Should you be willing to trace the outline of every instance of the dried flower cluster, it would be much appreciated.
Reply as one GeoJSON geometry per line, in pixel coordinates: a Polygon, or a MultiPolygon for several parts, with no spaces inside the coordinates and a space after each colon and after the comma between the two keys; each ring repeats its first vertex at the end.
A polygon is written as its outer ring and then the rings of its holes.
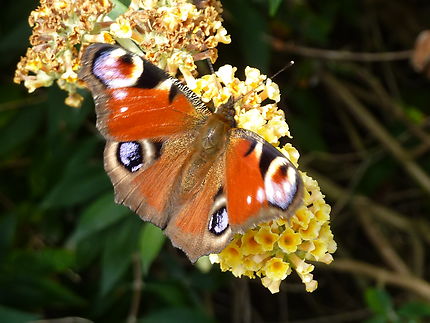
{"type": "MultiPolygon", "coordinates": [[[[198,78],[194,61],[209,57],[214,62],[217,57],[216,46],[220,43],[230,43],[230,38],[222,25],[221,6],[218,0],[199,1],[197,6],[188,0],[132,0],[130,6],[114,16],[111,3],[107,0],[41,0],[41,4],[31,15],[29,21],[34,30],[30,40],[32,46],[18,64],[14,82],[23,82],[30,92],[41,86],[50,86],[55,81],[70,94],[65,102],[71,106],[79,107],[83,98],[75,91],[81,86],[77,78],[82,52],[92,42],[119,43],[128,50],[144,52],[147,59],[175,75],[179,69],[188,86],[200,96],[204,102],[212,102],[217,108],[231,97],[235,98],[236,119],[238,126],[258,133],[273,145],[278,146],[281,137],[290,135],[283,111],[276,108],[280,98],[279,87],[256,69],[247,67],[245,71],[246,79],[242,81],[235,77],[236,68],[229,65],[222,66],[216,73],[198,78]],[[268,99],[274,103],[263,104],[268,99]]],[[[305,189],[304,203],[291,219],[280,219],[262,224],[235,238],[220,254],[210,256],[211,261],[218,263],[223,271],[230,271],[236,276],[260,277],[263,284],[272,292],[277,292],[281,283],[293,270],[300,276],[308,291],[313,291],[318,286],[312,275],[313,266],[306,261],[330,263],[336,247],[329,225],[330,206],[326,204],[316,181],[302,173],[305,189]]],[[[279,149],[297,166],[299,155],[295,148],[288,144],[279,149]]]]}
{"type": "Polygon", "coordinates": [[[198,8],[187,0],[158,1],[152,0],[132,0],[128,9],[124,8],[123,14],[115,18],[112,3],[108,0],[41,0],[40,6],[30,14],[29,23],[33,30],[30,42],[32,46],[18,64],[14,79],[16,83],[24,82],[30,93],[37,88],[51,86],[55,80],[60,87],[69,93],[66,104],[79,108],[83,97],[77,93],[77,88],[82,87],[77,78],[77,72],[80,67],[80,59],[86,47],[93,42],[113,43],[118,42],[127,49],[136,51],[135,42],[145,54],[146,58],[174,75],[179,69],[187,80],[197,70],[194,61],[205,58],[215,61],[217,57],[216,45],[220,42],[229,44],[230,38],[222,25],[221,6],[217,0],[206,1],[198,8]]]}
{"type": "Polygon", "coordinates": [[[84,0],[41,0],[40,5],[29,17],[29,23],[33,30],[30,40],[32,46],[18,64],[14,79],[16,83],[24,82],[30,93],[40,87],[51,86],[55,80],[60,88],[66,90],[69,94],[66,100],[66,104],[77,107],[81,105],[82,97],[76,93],[78,80],[77,72],[80,67],[80,53],[78,48],[84,35],[89,33],[94,29],[97,22],[102,20],[105,15],[111,11],[113,5],[107,0],[92,1],[84,0]]]}
{"type": "Polygon", "coordinates": [[[139,0],[131,2],[129,9],[110,26],[110,34],[117,38],[131,39],[144,50],[146,58],[175,76],[178,68],[187,81],[192,79],[192,74],[196,69],[194,61],[209,57],[213,63],[217,57],[216,46],[220,43],[230,43],[230,37],[222,25],[221,6],[218,1],[205,1],[200,9],[188,1],[184,0],[168,1],[169,5],[161,5],[164,1],[152,1],[139,0]]]}

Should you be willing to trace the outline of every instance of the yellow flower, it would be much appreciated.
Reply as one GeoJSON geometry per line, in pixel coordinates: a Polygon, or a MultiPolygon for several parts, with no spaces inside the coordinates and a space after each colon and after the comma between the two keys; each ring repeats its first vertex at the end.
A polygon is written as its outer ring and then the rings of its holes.
{"type": "Polygon", "coordinates": [[[261,277],[262,285],[265,287],[273,294],[279,292],[280,285],[282,281],[280,280],[273,280],[268,277],[263,277],[262,279],[261,277]]]}
{"type": "Polygon", "coordinates": [[[254,237],[255,241],[260,245],[263,251],[268,251],[273,250],[274,245],[278,239],[279,236],[271,231],[271,228],[268,226],[261,226],[259,230],[254,237]]]}
{"type": "Polygon", "coordinates": [[[321,224],[314,218],[312,218],[309,222],[309,223],[306,229],[300,229],[299,231],[302,238],[302,239],[307,240],[315,239],[318,237],[321,226],[321,224]]]}
{"type": "Polygon", "coordinates": [[[321,259],[326,253],[328,251],[328,247],[325,241],[316,239],[312,241],[313,245],[314,245],[314,249],[311,251],[310,252],[314,257],[317,261],[321,259]]]}
{"type": "Polygon", "coordinates": [[[266,122],[261,114],[257,109],[253,109],[245,112],[238,117],[238,126],[242,128],[243,128],[256,132],[263,127],[263,126],[266,122]]]}
{"type": "Polygon", "coordinates": [[[67,105],[74,108],[79,108],[81,105],[84,98],[81,95],[77,93],[70,93],[66,99],[65,100],[66,105],[67,105]]]}
{"type": "Polygon", "coordinates": [[[295,232],[290,228],[286,228],[284,232],[280,235],[278,242],[279,247],[286,253],[292,253],[296,251],[297,250],[297,246],[301,243],[301,235],[295,232]]]}
{"type": "MultiPolygon", "coordinates": [[[[223,250],[218,256],[218,258],[221,264],[226,263],[228,263],[230,267],[236,267],[240,265],[241,263],[241,254],[240,250],[238,246],[234,244],[231,244],[223,250]]],[[[229,268],[220,268],[224,271],[228,269],[229,268]]],[[[212,257],[211,262],[213,259],[212,257]]]]}
{"type": "Polygon", "coordinates": [[[114,37],[123,38],[131,38],[132,34],[132,29],[129,21],[123,17],[121,16],[117,18],[116,22],[110,25],[110,32],[114,37]]]}
{"type": "Polygon", "coordinates": [[[307,229],[312,218],[314,217],[312,212],[307,208],[303,207],[300,207],[296,212],[294,216],[292,217],[291,221],[292,227],[296,230],[303,229],[307,229]]]}
{"type": "Polygon", "coordinates": [[[294,148],[290,143],[286,143],[281,149],[279,149],[281,153],[282,153],[286,156],[289,156],[290,161],[294,164],[293,165],[297,167],[298,165],[298,160],[300,156],[296,148],[294,148]]]}
{"type": "Polygon", "coordinates": [[[241,252],[244,256],[249,255],[253,255],[262,253],[264,250],[262,246],[256,241],[255,237],[257,233],[257,232],[253,230],[250,230],[244,234],[241,239],[242,244],[241,245],[241,252]]]}
{"type": "Polygon", "coordinates": [[[286,278],[287,276],[291,271],[289,264],[290,263],[284,262],[282,258],[274,257],[265,263],[264,270],[266,277],[267,277],[272,280],[282,280],[286,278]]]}
{"type": "Polygon", "coordinates": [[[253,255],[254,256],[248,256],[243,258],[242,262],[247,271],[251,272],[255,272],[259,271],[262,267],[263,263],[261,258],[253,255]]]}

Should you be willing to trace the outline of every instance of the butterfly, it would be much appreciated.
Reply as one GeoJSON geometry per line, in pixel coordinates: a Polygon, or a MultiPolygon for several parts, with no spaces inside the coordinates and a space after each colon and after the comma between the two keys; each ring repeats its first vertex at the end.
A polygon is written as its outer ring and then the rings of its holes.
{"type": "Polygon", "coordinates": [[[285,156],[256,133],[237,127],[234,117],[235,113],[232,100],[216,109],[211,109],[188,87],[142,57],[115,45],[105,44],[92,44],[85,51],[79,76],[91,91],[96,105],[97,128],[106,140],[104,155],[104,167],[113,184],[116,202],[127,206],[144,220],[149,221],[162,229],[176,247],[181,248],[193,263],[203,255],[218,253],[226,247],[236,233],[243,233],[257,224],[281,217],[289,218],[301,204],[303,195],[303,182],[297,170],[285,156]]]}

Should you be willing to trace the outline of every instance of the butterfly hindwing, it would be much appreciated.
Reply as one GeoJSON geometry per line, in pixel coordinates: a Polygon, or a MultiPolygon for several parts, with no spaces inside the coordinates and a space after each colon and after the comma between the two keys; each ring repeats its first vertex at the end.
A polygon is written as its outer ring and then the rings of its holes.
{"type": "Polygon", "coordinates": [[[194,188],[190,193],[180,195],[185,199],[167,226],[165,231],[175,246],[183,250],[191,261],[194,262],[200,257],[207,254],[220,252],[232,238],[232,233],[228,217],[226,206],[226,199],[223,191],[224,173],[223,159],[219,158],[209,169],[202,183],[194,188]]]}

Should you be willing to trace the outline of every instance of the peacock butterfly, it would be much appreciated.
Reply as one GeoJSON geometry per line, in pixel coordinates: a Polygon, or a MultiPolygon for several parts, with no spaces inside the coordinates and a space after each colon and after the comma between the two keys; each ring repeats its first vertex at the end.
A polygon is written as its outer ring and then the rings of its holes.
{"type": "Polygon", "coordinates": [[[82,60],[83,64],[79,76],[92,92],[96,106],[97,127],[106,140],[104,155],[104,166],[114,186],[116,203],[127,205],[144,220],[149,221],[163,229],[174,245],[184,251],[192,262],[204,255],[221,252],[236,233],[242,233],[259,223],[282,217],[289,218],[301,203],[303,194],[303,183],[298,171],[286,157],[256,133],[236,127],[232,100],[213,111],[206,106],[199,97],[185,85],[145,59],[118,46],[106,44],[93,44],[87,48],[82,60]]]}

